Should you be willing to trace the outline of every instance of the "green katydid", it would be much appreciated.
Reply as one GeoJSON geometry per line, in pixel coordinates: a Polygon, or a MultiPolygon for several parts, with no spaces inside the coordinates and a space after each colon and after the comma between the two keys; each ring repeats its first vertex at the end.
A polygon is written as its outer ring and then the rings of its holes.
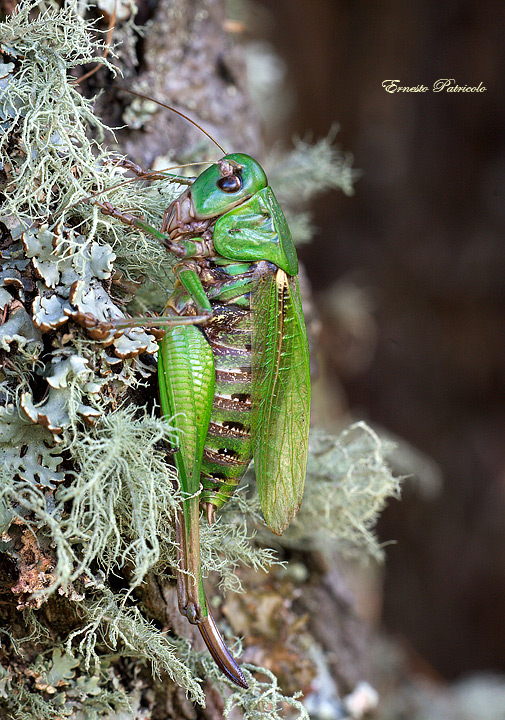
{"type": "Polygon", "coordinates": [[[158,376],[162,412],[178,430],[178,448],[174,456],[184,500],[178,516],[177,531],[179,549],[177,583],[180,612],[197,625],[209,650],[224,674],[239,686],[248,687],[242,672],[224,643],[206,601],[200,564],[199,520],[201,503],[205,508],[210,525],[217,510],[227,502],[254,457],[259,496],[265,521],[274,533],[281,534],[298,511],[302,497],[306,470],[310,405],[310,386],[308,345],[297,278],[298,266],[295,248],[284,216],[260,165],[246,154],[230,153],[204,171],[166,210],[160,231],[106,203],[98,203],[103,212],[139,228],[160,240],[180,260],[176,268],[176,286],[159,321],[166,325],[166,332],[159,344],[158,376]]]}

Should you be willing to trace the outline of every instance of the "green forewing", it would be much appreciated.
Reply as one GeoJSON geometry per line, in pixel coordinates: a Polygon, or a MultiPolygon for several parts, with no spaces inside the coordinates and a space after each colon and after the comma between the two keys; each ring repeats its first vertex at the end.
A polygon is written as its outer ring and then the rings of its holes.
{"type": "Polygon", "coordinates": [[[307,461],[310,408],[310,382],[308,344],[299,291],[298,279],[263,261],[256,270],[252,295],[254,322],[252,342],[253,363],[252,420],[253,449],[258,490],[264,517],[272,532],[280,535],[297,513],[302,499],[307,461]]]}
{"type": "Polygon", "coordinates": [[[298,271],[297,255],[285,217],[270,187],[265,187],[248,200],[228,212],[217,220],[214,228],[213,241],[216,251],[225,258],[244,261],[254,261],[265,260],[273,263],[290,275],[296,275],[298,271]]]}

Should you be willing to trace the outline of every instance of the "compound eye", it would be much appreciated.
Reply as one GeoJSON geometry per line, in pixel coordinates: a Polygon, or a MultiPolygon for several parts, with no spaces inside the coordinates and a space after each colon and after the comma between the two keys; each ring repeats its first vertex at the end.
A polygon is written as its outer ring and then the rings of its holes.
{"type": "Polygon", "coordinates": [[[223,191],[227,193],[234,193],[241,189],[242,185],[241,179],[235,175],[230,175],[222,178],[217,181],[217,186],[223,191]]]}

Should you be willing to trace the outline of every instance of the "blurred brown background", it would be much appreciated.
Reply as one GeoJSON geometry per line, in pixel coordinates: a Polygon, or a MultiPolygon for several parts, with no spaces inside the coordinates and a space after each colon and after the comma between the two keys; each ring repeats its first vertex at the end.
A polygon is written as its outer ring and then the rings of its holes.
{"type": "MultiPolygon", "coordinates": [[[[388,550],[383,613],[387,629],[400,636],[437,673],[449,678],[477,669],[505,670],[505,284],[504,202],[505,146],[504,59],[505,11],[501,3],[390,0],[386,2],[315,0],[309,3],[262,0],[269,20],[261,28],[287,65],[287,80],[295,94],[294,110],[282,129],[285,138],[311,128],[316,136],[326,135],[333,121],[341,123],[339,142],[355,155],[355,166],[363,171],[352,199],[333,192],[318,203],[314,220],[320,229],[312,245],[300,252],[316,292],[322,293],[343,278],[361,291],[372,309],[377,335],[374,355],[353,373],[335,364],[328,369],[344,387],[352,414],[389,429],[437,461],[444,477],[441,492],[431,499],[407,483],[402,503],[393,503],[381,520],[381,536],[399,541],[388,550]],[[454,78],[459,85],[486,85],[486,93],[433,93],[430,88],[438,78],[454,78]],[[402,85],[429,85],[429,93],[389,94],[381,87],[384,79],[399,79],[402,85]]],[[[328,346],[339,343],[325,326],[323,342],[328,346]]],[[[328,299],[320,295],[322,308],[328,299]]]]}

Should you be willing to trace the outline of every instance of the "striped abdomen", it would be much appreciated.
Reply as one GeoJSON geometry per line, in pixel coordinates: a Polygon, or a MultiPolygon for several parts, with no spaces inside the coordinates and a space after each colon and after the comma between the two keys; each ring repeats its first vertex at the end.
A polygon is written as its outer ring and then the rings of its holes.
{"type": "Polygon", "coordinates": [[[201,469],[201,480],[203,488],[201,495],[201,503],[211,502],[217,509],[226,503],[247,469],[252,458],[251,427],[251,329],[252,319],[250,309],[236,304],[224,305],[213,304],[213,318],[203,331],[212,349],[215,366],[215,392],[209,428],[206,440],[201,469]]]}

